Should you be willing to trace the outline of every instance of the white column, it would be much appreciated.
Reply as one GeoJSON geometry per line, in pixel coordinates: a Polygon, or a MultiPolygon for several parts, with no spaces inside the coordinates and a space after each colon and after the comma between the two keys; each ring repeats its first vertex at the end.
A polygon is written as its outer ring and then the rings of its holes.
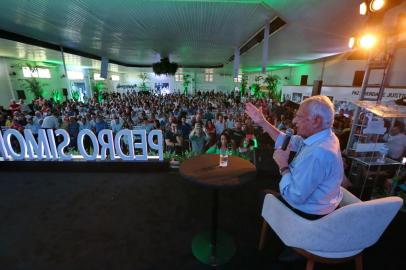
{"type": "Polygon", "coordinates": [[[239,69],[240,59],[240,52],[239,48],[235,48],[234,57],[234,77],[232,78],[238,78],[239,69]]]}
{"type": "Polygon", "coordinates": [[[265,26],[264,29],[264,35],[262,53],[262,71],[261,69],[262,74],[266,74],[266,68],[268,63],[269,51],[269,20],[266,20],[265,26]]]}

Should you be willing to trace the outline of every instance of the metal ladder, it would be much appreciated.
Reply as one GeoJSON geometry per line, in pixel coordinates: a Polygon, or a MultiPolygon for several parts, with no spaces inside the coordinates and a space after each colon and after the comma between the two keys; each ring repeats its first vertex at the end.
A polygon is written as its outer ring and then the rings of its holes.
{"type": "MultiPolygon", "coordinates": [[[[381,102],[384,94],[385,87],[387,84],[388,78],[388,74],[392,63],[394,50],[387,53],[378,61],[370,57],[367,64],[359,96],[358,100],[372,101],[376,101],[377,104],[381,102]],[[383,70],[382,79],[379,85],[379,90],[377,95],[373,97],[366,97],[366,92],[369,87],[376,87],[378,86],[370,83],[370,75],[373,70],[383,70]]],[[[346,151],[347,155],[349,154],[352,146],[354,142],[354,135],[356,128],[359,124],[359,118],[361,110],[358,106],[354,113],[352,120],[351,130],[348,142],[346,147],[346,151]]]]}

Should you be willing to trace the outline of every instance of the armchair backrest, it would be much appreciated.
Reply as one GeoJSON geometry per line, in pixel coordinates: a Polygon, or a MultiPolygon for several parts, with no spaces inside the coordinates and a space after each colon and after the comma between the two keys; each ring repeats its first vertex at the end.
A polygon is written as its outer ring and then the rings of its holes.
{"type": "Polygon", "coordinates": [[[312,221],[302,218],[292,211],[276,198],[272,195],[268,194],[265,198],[262,214],[263,217],[287,246],[301,248],[313,252],[319,252],[327,254],[346,254],[357,253],[361,250],[372,245],[378,240],[397,213],[403,203],[402,199],[398,197],[389,197],[363,202],[344,189],[343,191],[344,195],[342,206],[330,214],[320,219],[312,221]]]}
{"type": "Polygon", "coordinates": [[[403,203],[402,199],[395,197],[386,197],[369,201],[359,202],[344,206],[330,214],[318,220],[314,221],[314,230],[310,230],[316,235],[318,235],[319,242],[312,244],[312,249],[334,252],[339,252],[363,249],[376,243],[395,216],[403,203]]]}

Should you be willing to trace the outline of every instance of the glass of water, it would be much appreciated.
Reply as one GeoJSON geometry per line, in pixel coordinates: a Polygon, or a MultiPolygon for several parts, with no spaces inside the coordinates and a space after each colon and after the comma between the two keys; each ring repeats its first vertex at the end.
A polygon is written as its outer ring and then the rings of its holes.
{"type": "Polygon", "coordinates": [[[221,149],[220,152],[220,159],[219,166],[222,167],[227,167],[228,165],[228,151],[225,149],[221,149]]]}

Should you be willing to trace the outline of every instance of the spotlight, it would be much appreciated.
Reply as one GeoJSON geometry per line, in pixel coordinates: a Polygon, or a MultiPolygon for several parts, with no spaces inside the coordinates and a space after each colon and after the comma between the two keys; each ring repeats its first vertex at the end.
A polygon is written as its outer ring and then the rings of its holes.
{"type": "Polygon", "coordinates": [[[350,47],[348,48],[352,48],[350,49],[354,48],[355,42],[355,37],[351,37],[349,40],[348,46],[350,47]]]}
{"type": "Polygon", "coordinates": [[[370,10],[373,12],[380,11],[378,10],[382,9],[385,3],[385,1],[383,0],[372,0],[370,3],[370,10]]]}
{"type": "Polygon", "coordinates": [[[359,42],[361,47],[366,49],[370,49],[371,48],[375,45],[377,40],[375,36],[371,34],[366,34],[360,38],[359,42]]]}
{"type": "Polygon", "coordinates": [[[360,9],[359,11],[361,15],[366,15],[367,11],[367,6],[366,2],[364,2],[360,4],[360,9]]]}

